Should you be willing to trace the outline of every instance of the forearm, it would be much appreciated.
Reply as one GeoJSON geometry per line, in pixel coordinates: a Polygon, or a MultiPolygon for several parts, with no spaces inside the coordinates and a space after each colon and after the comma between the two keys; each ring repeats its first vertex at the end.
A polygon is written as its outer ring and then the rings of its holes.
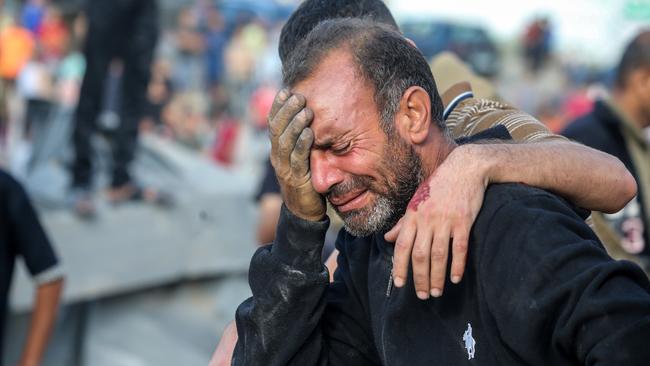
{"type": "Polygon", "coordinates": [[[264,194],[260,200],[259,207],[259,216],[256,234],[258,244],[262,245],[267,244],[272,242],[275,236],[275,233],[282,204],[282,198],[280,194],[264,194]]]}
{"type": "Polygon", "coordinates": [[[233,358],[233,365],[286,365],[290,360],[298,364],[315,364],[319,357],[322,338],[318,329],[325,304],[325,293],[328,282],[327,272],[321,263],[320,253],[329,221],[313,222],[299,219],[283,207],[278,228],[278,234],[272,247],[261,247],[252,260],[249,272],[249,280],[253,296],[239,307],[236,314],[236,322],[239,335],[233,358]]]}
{"type": "Polygon", "coordinates": [[[39,365],[41,361],[54,325],[58,308],[60,295],[63,285],[63,279],[59,279],[52,282],[40,285],[36,292],[36,298],[26,342],[19,366],[24,366],[39,365]]]}
{"type": "Polygon", "coordinates": [[[578,206],[586,209],[611,213],[616,212],[624,207],[636,194],[636,182],[630,173],[618,159],[610,155],[576,143],[565,141],[550,141],[524,144],[509,144],[505,143],[476,145],[463,145],[457,149],[463,149],[477,160],[489,183],[504,183],[508,182],[523,183],[551,191],[569,200],[578,206]]]}
{"type": "Polygon", "coordinates": [[[231,365],[233,356],[234,349],[237,342],[238,336],[235,321],[233,320],[228,324],[224,330],[221,338],[210,361],[209,366],[222,366],[231,365]]]}

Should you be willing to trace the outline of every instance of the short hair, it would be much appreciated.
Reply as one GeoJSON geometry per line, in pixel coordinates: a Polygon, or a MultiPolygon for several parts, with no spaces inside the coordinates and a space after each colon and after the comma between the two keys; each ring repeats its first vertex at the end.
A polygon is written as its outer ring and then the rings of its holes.
{"type": "Polygon", "coordinates": [[[289,53],[298,46],[299,42],[319,23],[325,20],[341,18],[367,18],[379,23],[389,26],[397,30],[398,28],[396,21],[383,1],[379,0],[306,0],[294,11],[283,27],[281,33],[279,41],[279,55],[283,64],[288,58],[289,53]]]}
{"type": "Polygon", "coordinates": [[[620,88],[624,88],[631,73],[640,68],[646,68],[650,67],[650,30],[644,30],[637,35],[626,47],[617,69],[616,80],[616,86],[620,88]]]}
{"type": "Polygon", "coordinates": [[[329,52],[338,49],[347,49],[357,66],[360,76],[374,86],[374,99],[381,117],[380,124],[388,136],[392,136],[394,128],[394,117],[404,92],[411,86],[420,86],[428,93],[431,104],[432,120],[444,134],[448,133],[442,118],[443,105],[428,63],[420,51],[395,30],[378,23],[364,19],[342,18],[319,23],[307,36],[290,55],[283,68],[283,80],[285,85],[291,87],[309,77],[329,52]]]}

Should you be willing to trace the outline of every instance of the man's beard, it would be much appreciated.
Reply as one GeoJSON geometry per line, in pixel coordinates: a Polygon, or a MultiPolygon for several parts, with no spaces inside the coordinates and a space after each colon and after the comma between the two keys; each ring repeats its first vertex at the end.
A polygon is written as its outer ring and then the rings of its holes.
{"type": "Polygon", "coordinates": [[[383,159],[379,168],[383,181],[379,182],[367,176],[354,176],[349,180],[335,185],[326,196],[341,196],[349,192],[362,189],[366,189],[374,194],[375,200],[365,207],[359,209],[341,213],[334,207],[335,211],[343,220],[345,229],[351,234],[358,237],[368,236],[375,233],[386,232],[395,225],[405,212],[408,204],[424,177],[422,170],[422,162],[412,146],[403,141],[399,136],[390,136],[383,152],[383,159]]]}

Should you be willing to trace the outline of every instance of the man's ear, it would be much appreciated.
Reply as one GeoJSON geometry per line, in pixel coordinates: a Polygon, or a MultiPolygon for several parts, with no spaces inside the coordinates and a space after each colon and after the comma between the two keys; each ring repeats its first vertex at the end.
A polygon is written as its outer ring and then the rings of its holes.
{"type": "Polygon", "coordinates": [[[416,145],[424,142],[428,138],[431,115],[431,103],[428,93],[422,88],[418,86],[412,86],[404,92],[400,101],[400,105],[396,117],[396,124],[397,130],[404,139],[416,145]]]}

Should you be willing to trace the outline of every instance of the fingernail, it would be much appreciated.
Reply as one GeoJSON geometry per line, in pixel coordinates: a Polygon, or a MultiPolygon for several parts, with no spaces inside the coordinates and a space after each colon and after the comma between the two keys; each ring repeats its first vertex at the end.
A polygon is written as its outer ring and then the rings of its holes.
{"type": "Polygon", "coordinates": [[[434,297],[436,298],[441,296],[442,295],[442,291],[441,290],[437,288],[432,288],[430,292],[432,297],[434,297]]]}
{"type": "Polygon", "coordinates": [[[451,279],[452,283],[457,284],[461,281],[461,277],[457,275],[453,275],[451,279]]]}
{"type": "Polygon", "coordinates": [[[403,279],[399,277],[395,277],[394,279],[394,283],[396,287],[402,287],[404,285],[404,281],[403,279]]]}
{"type": "Polygon", "coordinates": [[[422,291],[417,291],[417,297],[422,300],[425,300],[429,298],[429,296],[426,292],[422,291]]]}

